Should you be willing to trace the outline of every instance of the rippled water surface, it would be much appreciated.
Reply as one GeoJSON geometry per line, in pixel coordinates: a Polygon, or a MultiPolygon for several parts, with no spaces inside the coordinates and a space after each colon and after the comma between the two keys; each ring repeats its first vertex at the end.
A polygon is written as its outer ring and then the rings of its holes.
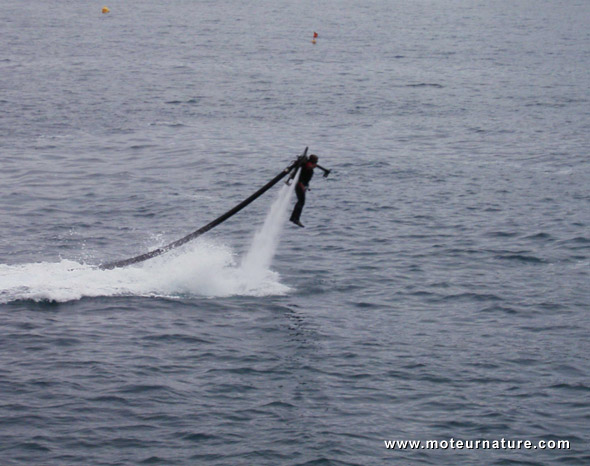
{"type": "Polygon", "coordinates": [[[173,0],[111,3],[105,15],[99,2],[0,1],[0,461],[3,465],[128,464],[194,465],[537,464],[589,465],[590,325],[590,163],[590,2],[577,0],[501,1],[435,0],[258,2],[173,0]],[[316,172],[302,217],[305,229],[279,223],[271,208],[279,187],[200,239],[157,259],[125,269],[102,271],[96,265],[136,255],[184,236],[234,206],[285,168],[307,145],[333,173],[326,179],[316,172]],[[387,450],[383,440],[444,440],[463,439],[569,440],[568,450],[387,450]],[[271,237],[255,235],[270,211],[276,224],[271,237]]]}

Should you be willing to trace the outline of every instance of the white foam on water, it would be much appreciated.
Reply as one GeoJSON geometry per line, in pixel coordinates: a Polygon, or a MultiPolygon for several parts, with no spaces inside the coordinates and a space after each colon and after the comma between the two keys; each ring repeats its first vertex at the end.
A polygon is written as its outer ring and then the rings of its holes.
{"type": "Polygon", "coordinates": [[[280,283],[278,274],[269,268],[277,248],[281,229],[285,222],[293,189],[292,185],[282,187],[270,209],[263,225],[257,232],[248,251],[240,262],[230,247],[202,239],[192,242],[177,250],[136,265],[112,270],[102,270],[94,266],[66,260],[54,263],[46,262],[12,265],[0,264],[0,304],[21,300],[67,302],[85,297],[114,296],[157,296],[175,298],[197,295],[212,297],[222,297],[236,295],[263,296],[285,294],[291,289],[280,283]]]}

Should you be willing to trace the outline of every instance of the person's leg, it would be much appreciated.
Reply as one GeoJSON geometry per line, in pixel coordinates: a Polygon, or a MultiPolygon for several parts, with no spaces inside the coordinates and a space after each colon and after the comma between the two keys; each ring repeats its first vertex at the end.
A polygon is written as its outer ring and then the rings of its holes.
{"type": "Polygon", "coordinates": [[[293,210],[290,220],[295,223],[299,223],[303,207],[305,203],[305,192],[298,184],[295,190],[298,200],[293,210]]]}

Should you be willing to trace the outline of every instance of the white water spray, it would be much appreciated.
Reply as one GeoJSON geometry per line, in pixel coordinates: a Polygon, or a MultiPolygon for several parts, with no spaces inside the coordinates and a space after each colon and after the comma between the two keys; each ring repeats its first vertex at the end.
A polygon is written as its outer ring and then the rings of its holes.
{"type": "Polygon", "coordinates": [[[283,185],[269,211],[262,227],[256,232],[249,250],[244,257],[241,264],[241,270],[249,280],[256,282],[262,280],[270,271],[269,269],[278,246],[280,234],[287,218],[288,210],[291,199],[298,177],[296,176],[294,182],[290,185],[283,185]]]}
{"type": "Polygon", "coordinates": [[[290,186],[283,186],[272,205],[262,226],[255,234],[249,249],[241,261],[235,261],[235,254],[228,247],[206,239],[199,239],[177,250],[153,259],[139,265],[109,270],[102,270],[96,267],[68,260],[52,263],[47,262],[11,265],[0,264],[0,304],[19,300],[52,301],[62,302],[80,299],[84,297],[115,296],[151,296],[174,297],[195,295],[216,297],[238,295],[262,296],[283,294],[289,291],[288,287],[280,283],[278,274],[269,269],[278,245],[280,233],[286,220],[294,187],[294,183],[290,186]]]}

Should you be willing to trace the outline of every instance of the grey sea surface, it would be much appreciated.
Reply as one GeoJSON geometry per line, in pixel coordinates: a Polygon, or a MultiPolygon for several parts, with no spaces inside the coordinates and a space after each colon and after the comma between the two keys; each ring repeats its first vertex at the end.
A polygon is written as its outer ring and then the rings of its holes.
{"type": "Polygon", "coordinates": [[[197,465],[352,465],[387,464],[590,465],[590,274],[590,1],[540,0],[234,1],[150,0],[106,3],[111,13],[101,14],[102,2],[18,1],[0,0],[0,463],[4,465],[197,465]],[[259,275],[246,273],[241,264],[277,193],[278,187],[205,236],[165,256],[125,269],[101,271],[95,265],[140,254],[186,235],[240,202],[286,167],[307,145],[333,173],[326,179],[315,173],[302,218],[305,230],[285,223],[272,263],[259,275]],[[386,448],[384,440],[453,440],[569,441],[569,449],[386,448]]]}

